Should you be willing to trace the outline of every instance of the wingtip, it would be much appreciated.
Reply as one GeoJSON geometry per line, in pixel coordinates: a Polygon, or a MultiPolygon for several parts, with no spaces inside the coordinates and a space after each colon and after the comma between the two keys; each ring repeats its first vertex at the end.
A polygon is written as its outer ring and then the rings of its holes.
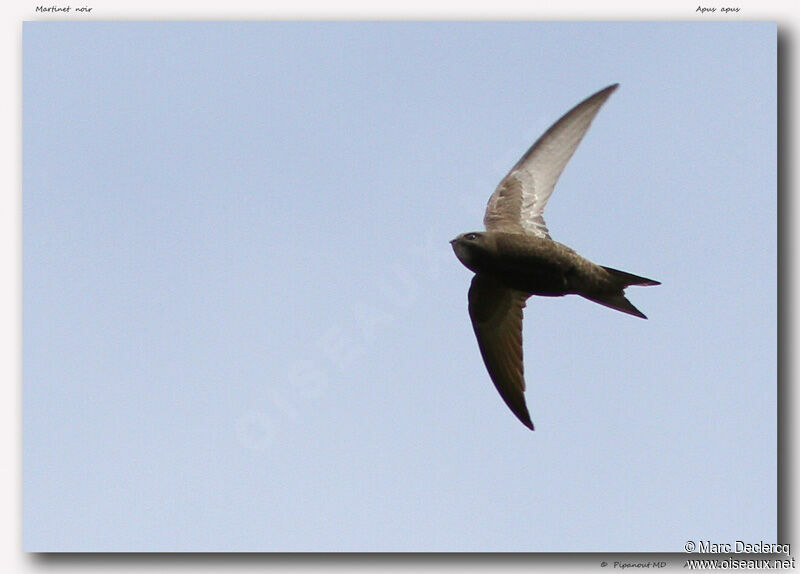
{"type": "Polygon", "coordinates": [[[617,82],[599,90],[590,96],[581,103],[596,102],[601,102],[601,106],[619,86],[617,82]]]}
{"type": "Polygon", "coordinates": [[[597,95],[605,98],[610,97],[610,95],[618,89],[620,83],[614,83],[599,91],[597,95]]]}
{"type": "Polygon", "coordinates": [[[523,424],[525,426],[532,431],[534,431],[535,430],[534,425],[529,416],[525,417],[519,417],[519,419],[523,424]]]}

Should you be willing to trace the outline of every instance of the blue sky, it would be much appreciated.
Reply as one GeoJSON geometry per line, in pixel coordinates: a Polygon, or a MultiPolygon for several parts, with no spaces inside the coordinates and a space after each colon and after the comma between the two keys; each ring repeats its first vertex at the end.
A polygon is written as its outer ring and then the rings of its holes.
{"type": "Polygon", "coordinates": [[[23,544],[29,551],[681,551],[686,539],[773,541],[776,537],[776,26],[770,23],[36,23],[23,27],[23,544]],[[507,410],[486,375],[467,315],[466,294],[471,274],[454,257],[447,240],[481,226],[485,202],[498,182],[542,131],[581,99],[615,81],[622,85],[604,107],[558,183],[545,214],[552,236],[598,263],[660,280],[660,287],[629,289],[629,297],[650,319],[644,322],[575,297],[529,300],[523,329],[529,406],[537,431],[530,433],[507,410]]]}

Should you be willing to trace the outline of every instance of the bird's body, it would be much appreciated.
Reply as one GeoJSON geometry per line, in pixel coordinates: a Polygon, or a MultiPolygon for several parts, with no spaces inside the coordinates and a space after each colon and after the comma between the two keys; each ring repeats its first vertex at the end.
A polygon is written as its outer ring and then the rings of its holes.
{"type": "Polygon", "coordinates": [[[593,263],[566,246],[551,239],[543,218],[543,211],[557,180],[600,107],[618,85],[612,85],[581,102],[544,133],[500,183],[488,203],[484,220],[486,231],[463,233],[451,241],[456,257],[475,274],[468,295],[470,317],[486,367],[502,398],[523,424],[534,430],[524,397],[525,385],[522,356],[522,310],[530,296],[560,296],[576,294],[603,305],[642,318],[647,318],[626,299],[624,289],[631,285],[659,285],[655,281],[593,263]]]}
{"type": "MultiPolygon", "coordinates": [[[[655,285],[657,282],[598,265],[583,257],[567,246],[550,239],[544,239],[531,234],[496,231],[462,234],[453,241],[454,250],[461,263],[477,274],[492,277],[505,287],[516,290],[527,295],[548,296],[552,297],[576,294],[597,302],[605,298],[624,297],[623,290],[629,285],[655,285]]],[[[638,316],[645,317],[633,307],[634,313],[627,309],[618,309],[638,316]]]]}
{"type": "Polygon", "coordinates": [[[531,295],[548,296],[560,296],[570,294],[579,294],[582,290],[602,287],[606,273],[602,268],[577,254],[574,250],[560,243],[530,234],[495,231],[479,233],[471,240],[465,238],[465,234],[453,241],[454,249],[461,262],[473,272],[492,276],[508,287],[531,295]]]}

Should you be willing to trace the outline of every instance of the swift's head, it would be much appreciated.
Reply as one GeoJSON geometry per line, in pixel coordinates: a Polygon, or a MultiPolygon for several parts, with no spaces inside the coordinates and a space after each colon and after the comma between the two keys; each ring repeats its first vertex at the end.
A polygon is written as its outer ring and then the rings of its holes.
{"type": "Polygon", "coordinates": [[[484,232],[467,232],[459,235],[450,242],[457,257],[465,266],[474,272],[478,272],[477,268],[479,261],[486,252],[490,250],[492,246],[490,239],[484,232]]]}

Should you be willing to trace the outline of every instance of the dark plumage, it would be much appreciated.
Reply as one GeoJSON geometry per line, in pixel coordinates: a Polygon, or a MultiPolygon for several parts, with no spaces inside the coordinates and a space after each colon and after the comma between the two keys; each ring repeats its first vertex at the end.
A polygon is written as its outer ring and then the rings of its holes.
{"type": "Polygon", "coordinates": [[[468,295],[470,317],[486,367],[502,398],[515,415],[530,429],[534,428],[524,398],[525,387],[522,352],[522,310],[530,295],[549,296],[578,295],[611,308],[642,318],[647,318],[624,296],[624,289],[631,285],[659,285],[659,282],[593,263],[566,246],[551,239],[543,218],[543,211],[557,180],[603,103],[616,88],[616,83],[593,95],[576,106],[544,133],[500,183],[488,203],[484,220],[486,231],[461,234],[451,241],[455,254],[464,265],[475,273],[468,295]]]}

